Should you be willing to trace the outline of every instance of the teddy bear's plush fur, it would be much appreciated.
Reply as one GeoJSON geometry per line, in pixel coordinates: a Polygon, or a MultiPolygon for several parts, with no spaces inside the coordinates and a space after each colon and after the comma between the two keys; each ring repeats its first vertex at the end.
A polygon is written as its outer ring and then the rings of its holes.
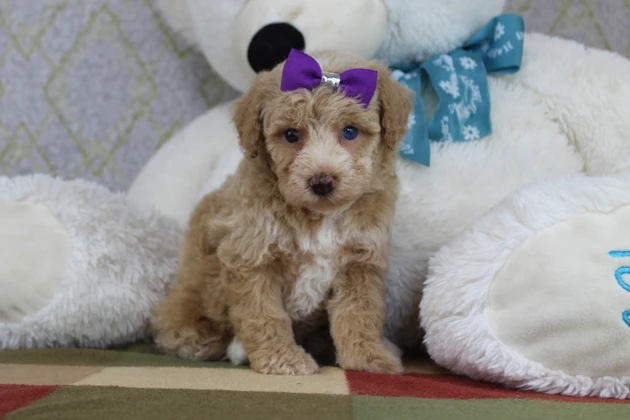
{"type": "Polygon", "coordinates": [[[153,210],[130,204],[123,194],[111,192],[104,187],[84,180],[68,181],[41,174],[10,178],[0,176],[0,350],[31,348],[66,347],[106,348],[150,339],[148,324],[150,311],[164,296],[174,280],[183,230],[173,219],[153,210]]]}
{"type": "Polygon", "coordinates": [[[327,311],[338,361],[343,368],[379,372],[401,372],[401,362],[383,343],[383,327],[385,320],[384,285],[398,184],[395,168],[396,154],[407,128],[407,116],[411,109],[409,92],[390,78],[388,69],[374,62],[364,62],[335,53],[316,54],[324,71],[340,73],[351,68],[370,68],[378,71],[377,93],[365,110],[359,102],[325,83],[312,90],[300,89],[290,92],[280,92],[282,66],[259,75],[250,91],[236,103],[234,120],[246,158],[222,186],[201,201],[192,215],[176,282],[166,301],[157,308],[154,320],[158,345],[165,350],[184,357],[199,359],[219,359],[226,355],[228,345],[235,337],[242,345],[254,370],[270,374],[310,374],[318,370],[315,360],[296,344],[291,323],[299,323],[298,329],[318,325],[312,320],[327,311]],[[358,129],[358,137],[347,141],[340,133],[348,126],[358,129]],[[331,190],[317,192],[318,185],[330,186],[331,190]]]}

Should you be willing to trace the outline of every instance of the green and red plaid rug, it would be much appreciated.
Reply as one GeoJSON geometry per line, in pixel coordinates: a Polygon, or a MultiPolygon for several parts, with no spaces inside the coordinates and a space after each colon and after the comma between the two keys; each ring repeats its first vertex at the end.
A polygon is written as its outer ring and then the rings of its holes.
{"type": "Polygon", "coordinates": [[[426,360],[408,362],[405,375],[399,376],[350,372],[331,367],[323,368],[320,374],[306,377],[287,377],[259,375],[244,367],[234,367],[226,363],[193,362],[156,354],[151,346],[134,346],[118,350],[56,349],[0,352],[0,419],[15,420],[34,419],[93,420],[178,419],[239,420],[243,419],[282,420],[323,419],[339,420],[466,419],[630,419],[630,400],[611,400],[555,396],[510,390],[497,386],[473,381],[450,374],[426,360]]]}

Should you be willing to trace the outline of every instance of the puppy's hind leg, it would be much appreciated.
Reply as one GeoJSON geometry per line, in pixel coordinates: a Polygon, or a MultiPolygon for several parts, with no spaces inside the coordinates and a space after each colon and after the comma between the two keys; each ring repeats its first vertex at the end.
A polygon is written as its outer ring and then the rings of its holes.
{"type": "Polygon", "coordinates": [[[154,338],[156,346],[165,353],[192,360],[219,360],[225,355],[227,347],[232,337],[231,333],[221,328],[220,324],[198,312],[182,310],[176,317],[172,317],[171,307],[178,305],[177,301],[171,300],[158,307],[152,321],[154,332],[154,338]]]}
{"type": "Polygon", "coordinates": [[[228,346],[233,337],[233,331],[228,315],[225,295],[219,279],[219,263],[215,256],[193,261],[187,260],[184,254],[177,280],[166,300],[157,306],[153,313],[152,324],[155,343],[161,351],[187,359],[200,360],[218,360],[224,357],[228,346]]]}

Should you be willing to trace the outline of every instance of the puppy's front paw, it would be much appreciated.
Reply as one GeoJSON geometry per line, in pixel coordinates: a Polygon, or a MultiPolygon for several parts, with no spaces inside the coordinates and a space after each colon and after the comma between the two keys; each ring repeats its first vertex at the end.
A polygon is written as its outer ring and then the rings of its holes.
{"type": "Polygon", "coordinates": [[[346,349],[339,354],[339,364],[342,368],[347,370],[364,371],[368,372],[396,374],[402,373],[403,369],[402,363],[399,357],[394,354],[382,343],[375,343],[371,344],[365,343],[362,345],[358,345],[351,349],[346,349]]]}
{"type": "Polygon", "coordinates": [[[311,355],[306,352],[303,348],[296,345],[287,348],[265,351],[257,351],[250,356],[250,363],[253,370],[262,374],[281,375],[308,375],[316,373],[319,369],[319,367],[311,355]]]}

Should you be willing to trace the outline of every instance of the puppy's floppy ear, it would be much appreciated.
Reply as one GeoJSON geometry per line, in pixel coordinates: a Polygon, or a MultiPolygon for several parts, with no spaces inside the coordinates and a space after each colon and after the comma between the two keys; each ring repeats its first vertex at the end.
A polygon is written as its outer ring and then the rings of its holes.
{"type": "Polygon", "coordinates": [[[409,127],[407,127],[409,115],[412,109],[412,92],[390,77],[390,73],[388,69],[380,68],[378,79],[378,96],[380,104],[381,134],[384,143],[389,149],[397,151],[409,127]]]}
{"type": "Polygon", "coordinates": [[[252,86],[249,91],[235,102],[233,110],[234,111],[233,122],[236,128],[239,138],[239,144],[246,158],[252,159],[258,156],[260,146],[264,140],[264,136],[262,122],[262,110],[265,94],[264,79],[264,75],[260,74],[256,78],[252,86]]]}

